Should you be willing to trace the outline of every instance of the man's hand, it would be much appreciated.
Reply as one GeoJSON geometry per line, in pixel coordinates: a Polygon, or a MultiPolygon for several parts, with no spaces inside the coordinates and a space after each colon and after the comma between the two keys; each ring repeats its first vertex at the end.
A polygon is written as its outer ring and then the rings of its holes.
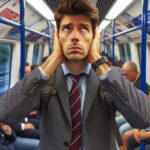
{"type": "Polygon", "coordinates": [[[143,130],[138,130],[140,131],[136,132],[134,136],[136,141],[139,143],[144,139],[149,138],[150,138],[150,131],[146,131],[142,129],[143,130]]]}
{"type": "Polygon", "coordinates": [[[101,59],[100,53],[99,49],[100,51],[100,33],[98,27],[97,27],[95,31],[95,35],[94,36],[93,41],[90,48],[87,61],[90,63],[92,63],[99,59],[100,57],[101,59]]]}
{"type": "Polygon", "coordinates": [[[29,115],[34,116],[38,114],[38,111],[34,110],[30,112],[29,115]]]}
{"type": "Polygon", "coordinates": [[[12,131],[10,126],[6,124],[2,123],[0,125],[2,129],[6,135],[11,135],[11,133],[12,131]]]}
{"type": "Polygon", "coordinates": [[[62,49],[60,41],[58,36],[58,32],[56,28],[55,30],[54,37],[53,51],[52,53],[47,59],[41,66],[41,67],[45,73],[49,76],[51,76],[55,70],[56,70],[59,65],[65,61],[65,59],[62,49]]]}
{"type": "MultiPolygon", "coordinates": [[[[97,26],[95,33],[95,37],[94,35],[93,41],[90,48],[87,60],[89,63],[93,63],[99,59],[101,58],[100,51],[99,52],[100,46],[100,35],[98,27],[97,26]]],[[[105,64],[99,65],[99,67],[97,67],[96,71],[98,74],[100,76],[106,73],[110,68],[107,64],[103,63],[105,64]]]]}
{"type": "Polygon", "coordinates": [[[65,58],[63,52],[61,44],[59,39],[58,32],[57,28],[55,28],[54,37],[53,50],[52,56],[53,55],[54,55],[58,58],[61,63],[64,62],[65,58]]]}
{"type": "Polygon", "coordinates": [[[24,126],[24,130],[29,129],[35,129],[35,126],[31,123],[25,123],[24,126]]]}

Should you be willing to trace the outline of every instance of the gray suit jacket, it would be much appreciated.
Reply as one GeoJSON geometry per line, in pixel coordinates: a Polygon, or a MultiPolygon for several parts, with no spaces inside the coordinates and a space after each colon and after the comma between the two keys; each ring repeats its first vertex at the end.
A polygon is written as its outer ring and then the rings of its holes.
{"type": "MultiPolygon", "coordinates": [[[[114,103],[116,107],[126,118],[134,127],[141,128],[145,128],[149,126],[150,120],[150,102],[148,97],[143,93],[134,87],[133,84],[123,77],[119,68],[113,67],[108,73],[106,78],[100,82],[99,76],[91,69],[88,79],[85,101],[82,118],[82,130],[83,144],[85,150],[116,150],[114,136],[113,138],[112,130],[110,126],[110,122],[105,104],[103,103],[101,98],[99,94],[99,86],[101,83],[110,91],[114,98],[114,103]]],[[[39,148],[39,150],[68,150],[71,139],[71,117],[69,103],[68,92],[67,85],[65,77],[61,68],[56,70],[56,76],[55,85],[57,93],[52,96],[47,105],[47,111],[41,111],[41,126],[40,124],[41,138],[39,148]]],[[[36,108],[40,108],[41,102],[40,93],[42,89],[47,82],[40,73],[39,69],[35,69],[35,70],[25,77],[22,81],[18,82],[15,86],[5,93],[0,97],[0,121],[4,121],[9,123],[13,123],[17,121],[25,115],[32,110],[36,108]]]]}

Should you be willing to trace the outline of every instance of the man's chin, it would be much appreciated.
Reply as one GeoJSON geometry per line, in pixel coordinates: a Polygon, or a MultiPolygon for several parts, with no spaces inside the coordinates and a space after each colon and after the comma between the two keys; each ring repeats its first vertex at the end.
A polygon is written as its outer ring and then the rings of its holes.
{"type": "Polygon", "coordinates": [[[71,57],[73,58],[70,57],[66,59],[69,61],[81,61],[85,58],[77,57],[71,57]]]}
{"type": "Polygon", "coordinates": [[[81,61],[85,59],[85,57],[83,55],[76,54],[72,55],[66,56],[67,61],[68,60],[81,61]]]}

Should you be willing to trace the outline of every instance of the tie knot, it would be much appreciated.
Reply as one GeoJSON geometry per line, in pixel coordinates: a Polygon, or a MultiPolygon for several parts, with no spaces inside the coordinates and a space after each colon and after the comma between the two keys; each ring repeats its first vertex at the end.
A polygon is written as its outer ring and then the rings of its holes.
{"type": "Polygon", "coordinates": [[[71,74],[68,75],[73,79],[71,80],[75,80],[77,83],[79,81],[80,75],[80,74],[77,75],[71,74]]]}
{"type": "Polygon", "coordinates": [[[74,75],[75,74],[69,73],[68,76],[69,76],[73,79],[71,80],[78,82],[80,77],[87,75],[85,74],[87,73],[82,73],[74,75]]]}

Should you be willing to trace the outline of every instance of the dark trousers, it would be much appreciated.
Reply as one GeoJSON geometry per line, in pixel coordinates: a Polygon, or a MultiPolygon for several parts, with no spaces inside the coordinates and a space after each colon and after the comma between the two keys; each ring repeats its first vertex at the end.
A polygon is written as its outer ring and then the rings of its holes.
{"type": "Polygon", "coordinates": [[[15,150],[13,145],[9,144],[11,145],[0,145],[0,150],[15,150]]]}
{"type": "MultiPolygon", "coordinates": [[[[140,148],[139,143],[137,143],[134,137],[135,136],[130,136],[132,137],[129,137],[127,148],[129,150],[140,150],[140,148]]],[[[148,138],[149,139],[145,139],[145,144],[146,150],[150,150],[150,139],[148,138]]]]}

